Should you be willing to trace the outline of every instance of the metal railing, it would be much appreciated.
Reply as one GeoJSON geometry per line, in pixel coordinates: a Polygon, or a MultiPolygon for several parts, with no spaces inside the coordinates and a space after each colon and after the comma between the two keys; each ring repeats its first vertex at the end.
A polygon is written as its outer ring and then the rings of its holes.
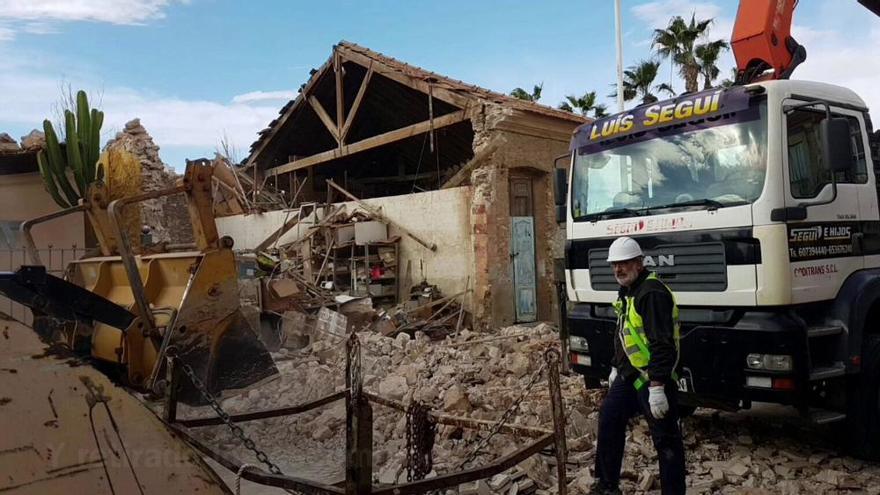
{"type": "MultiPolygon", "coordinates": [[[[347,340],[346,371],[346,389],[301,405],[230,415],[224,412],[210,395],[205,395],[218,414],[215,418],[181,419],[177,417],[177,395],[181,381],[191,374],[185,371],[187,366],[172,354],[167,361],[171,381],[167,388],[164,418],[168,426],[200,452],[239,476],[254,483],[310,494],[381,495],[410,495],[427,493],[489,478],[506,470],[549,447],[555,451],[557,470],[557,494],[567,495],[565,468],[567,453],[565,437],[565,420],[560,384],[560,353],[554,348],[545,353],[545,364],[533,375],[532,384],[547,371],[554,430],[506,424],[510,416],[507,412],[499,421],[487,421],[435,412],[418,403],[408,405],[364,391],[362,386],[360,360],[360,343],[355,333],[347,340]],[[241,431],[236,423],[303,413],[344,399],[346,407],[345,480],[342,486],[334,486],[281,473],[271,461],[261,459],[270,471],[247,464],[224,451],[220,452],[199,441],[190,433],[189,428],[226,424],[234,431],[241,431]],[[430,458],[437,424],[490,432],[480,445],[485,445],[490,437],[499,433],[534,439],[531,443],[486,465],[465,469],[472,456],[461,463],[456,471],[425,479],[426,470],[414,468],[421,461],[430,458]],[[373,486],[373,408],[374,404],[407,413],[408,482],[391,485],[373,486]],[[413,428],[409,423],[416,421],[413,411],[422,407],[421,421],[427,423],[427,428],[413,428]]],[[[267,457],[243,434],[236,434],[248,449],[267,457]]],[[[517,400],[508,411],[518,406],[517,400]]]]}
{"type": "MultiPolygon", "coordinates": [[[[77,260],[86,253],[86,249],[73,244],[69,247],[57,247],[50,243],[46,248],[36,249],[40,260],[45,264],[47,272],[59,277],[63,276],[68,263],[77,260]]],[[[0,271],[13,272],[17,270],[23,265],[34,264],[29,257],[28,249],[23,246],[19,248],[0,248],[0,271]]],[[[33,317],[30,309],[5,297],[0,294],[0,311],[28,325],[32,324],[33,317]]]]}

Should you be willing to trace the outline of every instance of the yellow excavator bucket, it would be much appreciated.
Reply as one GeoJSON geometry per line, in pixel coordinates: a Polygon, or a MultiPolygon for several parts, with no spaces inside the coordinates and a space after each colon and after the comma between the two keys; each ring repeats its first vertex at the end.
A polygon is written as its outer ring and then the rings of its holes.
{"type": "MultiPolygon", "coordinates": [[[[181,184],[173,188],[109,201],[107,188],[99,183],[91,186],[82,204],[69,210],[87,212],[103,254],[70,263],[64,281],[33,267],[24,267],[14,274],[0,274],[0,292],[34,309],[36,329],[45,339],[62,340],[75,349],[84,350],[94,358],[117,366],[128,385],[143,390],[161,392],[166,381],[164,364],[168,349],[173,346],[183,363],[189,366],[210,393],[246,386],[278,372],[272,358],[240,311],[236,267],[230,238],[219,238],[213,218],[211,191],[212,166],[189,163],[181,184]],[[129,238],[131,229],[125,227],[126,205],[175,193],[186,194],[196,244],[183,251],[148,254],[134,254],[129,238]]],[[[185,380],[179,395],[182,401],[192,403],[202,402],[202,393],[185,380]]],[[[47,217],[24,223],[23,230],[33,258],[38,258],[30,236],[30,227],[47,217]]]]}

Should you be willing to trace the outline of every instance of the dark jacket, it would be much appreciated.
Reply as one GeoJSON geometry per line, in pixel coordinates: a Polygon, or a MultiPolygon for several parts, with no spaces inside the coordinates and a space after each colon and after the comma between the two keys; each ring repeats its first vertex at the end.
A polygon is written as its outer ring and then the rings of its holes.
{"type": "MultiPolygon", "coordinates": [[[[651,273],[647,270],[643,270],[633,285],[628,288],[621,287],[618,296],[624,302],[623,312],[627,312],[626,297],[632,295],[638,313],[642,316],[651,356],[647,369],[650,380],[667,383],[671,380],[671,375],[677,360],[677,352],[674,340],[673,301],[670,291],[658,280],[645,280],[651,273]]],[[[611,364],[618,368],[620,374],[628,381],[634,381],[639,373],[631,364],[626,355],[617,330],[615,330],[614,340],[615,344],[615,354],[611,364]]]]}

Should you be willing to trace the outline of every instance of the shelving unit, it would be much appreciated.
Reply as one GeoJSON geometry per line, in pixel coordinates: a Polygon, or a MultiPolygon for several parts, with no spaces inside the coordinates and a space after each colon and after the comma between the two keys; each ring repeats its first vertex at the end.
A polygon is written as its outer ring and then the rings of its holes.
{"type": "Polygon", "coordinates": [[[355,297],[370,296],[375,307],[389,307],[397,304],[399,300],[399,236],[385,241],[376,241],[358,245],[347,231],[352,224],[334,225],[324,240],[324,247],[317,252],[313,262],[317,267],[325,263],[322,258],[326,258],[326,264],[317,283],[332,282],[333,291],[345,293],[355,297]],[[374,266],[381,275],[374,278],[374,266]]]}
{"type": "Polygon", "coordinates": [[[387,307],[396,305],[399,300],[399,236],[387,241],[366,243],[363,247],[364,257],[359,257],[362,261],[366,277],[357,281],[365,281],[367,293],[373,300],[374,306],[387,307]]]}

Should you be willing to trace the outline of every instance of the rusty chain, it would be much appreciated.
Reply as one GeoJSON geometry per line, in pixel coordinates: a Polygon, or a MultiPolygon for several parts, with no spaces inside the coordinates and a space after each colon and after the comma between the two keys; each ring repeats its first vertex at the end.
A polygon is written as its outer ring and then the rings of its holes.
{"type": "Polygon", "coordinates": [[[204,383],[196,374],[190,365],[182,361],[173,348],[169,348],[167,354],[181,369],[203,398],[210,406],[221,420],[225,423],[235,437],[241,442],[244,447],[253,452],[258,461],[266,465],[271,473],[279,475],[283,474],[279,467],[271,461],[266,453],[258,448],[253,440],[247,436],[242,428],[231,421],[230,415],[224,410],[214,396],[207,389],[204,383]]]}
{"type": "Polygon", "coordinates": [[[527,396],[542,374],[547,365],[546,360],[541,366],[531,377],[529,382],[523,391],[519,396],[504,413],[500,419],[493,427],[487,436],[483,438],[480,442],[466,458],[458,465],[457,469],[461,469],[474,460],[484,446],[485,447],[492,438],[499,433],[500,429],[512,418],[513,414],[518,408],[523,399],[527,396]]]}
{"type": "Polygon", "coordinates": [[[353,396],[359,396],[362,392],[362,382],[361,355],[362,345],[356,333],[352,333],[348,340],[347,350],[348,354],[347,359],[347,383],[353,396]]]}
{"type": "Polygon", "coordinates": [[[436,431],[436,424],[429,416],[429,407],[417,401],[412,401],[406,410],[406,447],[407,469],[407,481],[410,482],[423,479],[431,472],[433,465],[433,448],[436,431]]]}

